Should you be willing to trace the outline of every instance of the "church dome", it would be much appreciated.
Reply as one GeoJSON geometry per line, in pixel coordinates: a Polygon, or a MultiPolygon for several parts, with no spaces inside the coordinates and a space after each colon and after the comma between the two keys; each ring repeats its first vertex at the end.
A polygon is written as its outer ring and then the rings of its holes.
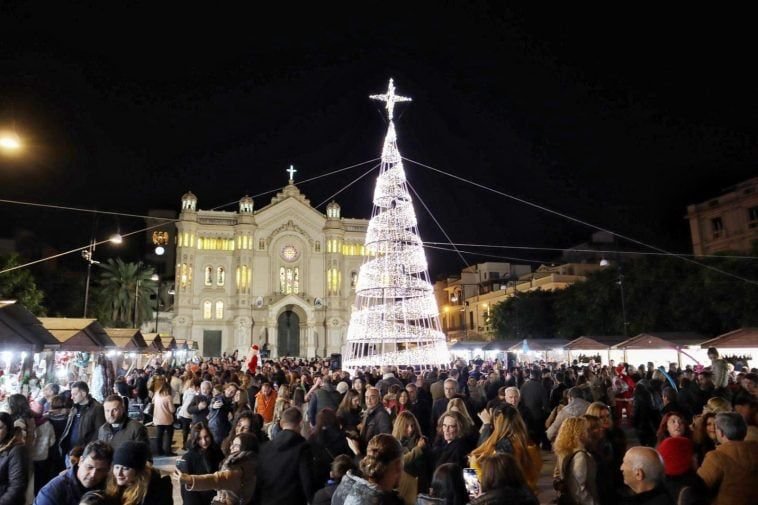
{"type": "Polygon", "coordinates": [[[254,206],[254,201],[250,196],[246,195],[239,201],[239,213],[252,213],[254,206]]]}
{"type": "Polygon", "coordinates": [[[326,210],[327,218],[332,219],[339,219],[340,215],[341,207],[334,200],[327,205],[326,210]]]}
{"type": "Polygon", "coordinates": [[[182,210],[186,210],[195,211],[197,204],[197,197],[190,191],[182,196],[182,210]]]}

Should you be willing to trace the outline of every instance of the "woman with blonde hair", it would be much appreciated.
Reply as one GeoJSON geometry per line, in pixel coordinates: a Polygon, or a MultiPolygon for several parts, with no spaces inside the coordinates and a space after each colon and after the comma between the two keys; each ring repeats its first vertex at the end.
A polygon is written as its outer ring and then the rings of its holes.
{"type": "Polygon", "coordinates": [[[535,452],[536,446],[531,443],[531,450],[526,425],[523,419],[516,408],[509,404],[503,404],[493,410],[491,420],[484,416],[485,424],[482,431],[485,435],[489,430],[489,436],[475,449],[469,454],[469,461],[472,467],[481,475],[481,460],[485,457],[500,453],[511,454],[518,463],[529,485],[533,490],[537,490],[537,483],[541,467],[541,456],[538,461],[539,450],[535,452]]]}
{"type": "Polygon", "coordinates": [[[458,412],[462,417],[464,425],[463,426],[464,436],[468,436],[474,432],[475,424],[469,413],[463,398],[454,397],[449,401],[445,412],[458,412]]]}
{"type": "Polygon", "coordinates": [[[173,505],[173,486],[169,477],[161,477],[160,473],[152,467],[152,463],[148,462],[150,450],[144,442],[126,441],[114,452],[112,470],[108,477],[106,488],[106,496],[122,505],[144,505],[149,499],[150,505],[173,505]]]}
{"type": "Polygon", "coordinates": [[[620,469],[627,446],[626,436],[623,430],[614,426],[611,408],[602,402],[594,402],[588,406],[584,415],[590,420],[590,424],[599,423],[602,433],[598,433],[599,437],[590,449],[590,453],[596,460],[598,471],[598,492],[602,503],[613,503],[617,498],[617,491],[624,488],[623,476],[620,469]]]}
{"type": "Polygon", "coordinates": [[[406,505],[415,505],[420,488],[425,491],[428,487],[428,477],[425,466],[426,456],[425,452],[426,441],[422,434],[418,420],[411,412],[406,410],[399,413],[393,425],[393,437],[400,442],[403,449],[403,471],[400,481],[398,491],[406,505]]]}
{"type": "Polygon", "coordinates": [[[582,416],[565,419],[560,428],[553,447],[557,457],[555,476],[562,485],[558,487],[562,493],[568,493],[573,503],[579,503],[583,505],[596,505],[600,503],[596,484],[597,472],[596,462],[587,449],[589,434],[589,421],[582,416]]]}

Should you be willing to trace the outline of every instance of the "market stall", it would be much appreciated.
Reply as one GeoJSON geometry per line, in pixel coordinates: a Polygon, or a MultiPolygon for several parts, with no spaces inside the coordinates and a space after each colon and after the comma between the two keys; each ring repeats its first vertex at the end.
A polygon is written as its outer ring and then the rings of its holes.
{"type": "Polygon", "coordinates": [[[710,347],[715,347],[719,352],[721,357],[735,366],[735,369],[756,367],[756,358],[758,358],[758,328],[752,327],[747,327],[731,331],[701,343],[701,348],[706,351],[710,347]]]}
{"type": "Polygon", "coordinates": [[[540,361],[561,363],[566,362],[568,358],[568,354],[564,347],[568,342],[566,339],[523,339],[511,345],[508,351],[515,353],[519,362],[526,363],[534,363],[540,361]]]}
{"type": "Polygon", "coordinates": [[[57,339],[57,344],[46,347],[54,352],[54,377],[61,386],[66,386],[73,381],[86,381],[90,387],[90,394],[99,401],[111,391],[115,373],[113,365],[106,355],[108,351],[116,350],[116,345],[96,319],[82,318],[40,318],[40,323],[57,339]]]}
{"type": "Polygon", "coordinates": [[[513,353],[508,351],[513,345],[519,341],[512,339],[508,339],[506,340],[494,340],[486,344],[483,349],[485,358],[491,360],[499,359],[505,363],[507,359],[510,367],[514,365],[510,362],[516,361],[516,355],[513,353]]]}
{"type": "Polygon", "coordinates": [[[622,336],[581,336],[565,344],[564,348],[567,352],[567,360],[572,364],[575,360],[580,365],[589,364],[591,360],[597,364],[608,365],[612,359],[616,363],[623,361],[623,351],[614,349],[612,347],[626,339],[622,336]]]}
{"type": "Polygon", "coordinates": [[[53,360],[52,352],[43,350],[46,346],[58,343],[53,335],[45,329],[39,320],[23,306],[13,301],[0,301],[0,402],[7,395],[16,393],[33,394],[43,386],[49,374],[48,369],[53,360]]]}
{"type": "Polygon", "coordinates": [[[670,363],[676,363],[679,368],[683,368],[688,365],[709,364],[707,353],[700,345],[708,339],[700,334],[692,332],[645,332],[616,344],[611,348],[621,352],[621,361],[628,363],[635,366],[652,362],[655,367],[663,366],[668,369],[670,363]]]}
{"type": "Polygon", "coordinates": [[[118,349],[109,352],[116,368],[123,368],[127,370],[134,368],[141,368],[142,361],[148,361],[151,351],[142,334],[139,329],[129,328],[105,328],[105,330],[116,345],[118,349]]]}
{"type": "Polygon", "coordinates": [[[455,358],[461,358],[467,361],[470,361],[478,357],[484,359],[483,349],[489,343],[486,341],[465,341],[461,340],[449,346],[449,353],[455,358]]]}

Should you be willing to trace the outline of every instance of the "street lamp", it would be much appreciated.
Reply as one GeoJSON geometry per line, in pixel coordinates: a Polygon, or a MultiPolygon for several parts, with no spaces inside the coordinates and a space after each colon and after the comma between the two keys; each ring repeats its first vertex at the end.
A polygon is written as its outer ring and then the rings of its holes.
{"type": "MultiPolygon", "coordinates": [[[[617,260],[618,270],[618,274],[616,282],[620,289],[621,305],[622,311],[623,333],[626,338],[628,335],[628,327],[629,323],[627,321],[625,304],[624,279],[622,264],[621,264],[620,255],[617,260]]],[[[610,265],[610,263],[606,258],[602,258],[600,262],[600,267],[605,267],[610,265]]]]}
{"type": "MultiPolygon", "coordinates": [[[[81,255],[84,261],[88,262],[85,290],[83,317],[87,319],[88,307],[88,302],[91,273],[92,264],[99,264],[101,263],[93,258],[93,254],[96,248],[97,243],[93,237],[90,242],[89,246],[85,249],[81,250],[81,255]]],[[[124,241],[120,235],[117,234],[110,237],[109,240],[112,244],[120,244],[124,241]]]]}
{"type": "Polygon", "coordinates": [[[21,139],[15,132],[0,132],[0,150],[6,153],[11,154],[18,152],[22,147],[21,139]]]}
{"type": "Polygon", "coordinates": [[[160,295],[160,276],[155,272],[151,277],[151,281],[157,282],[156,298],[155,317],[155,333],[158,334],[159,309],[160,295]]]}

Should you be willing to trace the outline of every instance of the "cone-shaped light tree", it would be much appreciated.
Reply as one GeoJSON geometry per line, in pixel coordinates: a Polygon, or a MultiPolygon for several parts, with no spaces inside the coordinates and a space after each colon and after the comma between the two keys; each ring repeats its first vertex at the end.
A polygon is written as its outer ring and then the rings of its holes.
{"type": "Polygon", "coordinates": [[[367,257],[360,269],[356,287],[356,297],[345,344],[343,366],[351,370],[365,366],[402,365],[423,367],[440,366],[448,362],[448,352],[444,334],[441,330],[438,308],[429,279],[427,261],[417,227],[417,221],[407,184],[401,156],[398,149],[393,116],[395,102],[410,101],[410,98],[395,95],[393,82],[390,78],[388,93],[369,97],[386,102],[389,124],[382,152],[381,171],[374,190],[372,217],[367,230],[365,246],[367,257]]]}

